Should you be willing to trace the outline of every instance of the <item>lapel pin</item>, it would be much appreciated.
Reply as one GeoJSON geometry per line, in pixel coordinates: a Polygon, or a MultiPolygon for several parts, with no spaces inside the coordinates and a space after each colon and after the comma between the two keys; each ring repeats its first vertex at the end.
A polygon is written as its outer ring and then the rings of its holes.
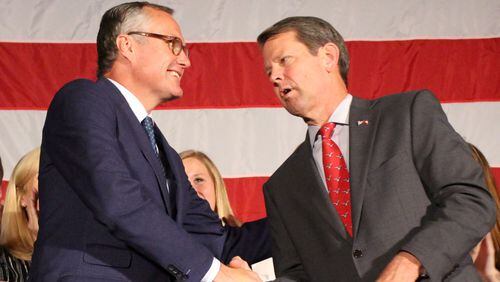
{"type": "Polygon", "coordinates": [[[357,123],[358,126],[367,125],[369,124],[369,121],[367,120],[358,120],[357,123]]]}

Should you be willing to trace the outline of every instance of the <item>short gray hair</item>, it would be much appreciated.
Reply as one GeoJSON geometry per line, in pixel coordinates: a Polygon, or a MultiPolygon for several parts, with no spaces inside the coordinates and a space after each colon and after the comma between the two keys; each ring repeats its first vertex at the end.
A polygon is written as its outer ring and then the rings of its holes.
{"type": "Polygon", "coordinates": [[[97,77],[100,78],[111,69],[116,59],[117,53],[116,38],[120,35],[141,27],[144,23],[148,21],[148,15],[144,12],[144,8],[147,7],[165,12],[171,15],[174,13],[174,10],[168,7],[150,3],[148,2],[131,2],[118,5],[106,11],[102,17],[97,38],[97,44],[98,64],[97,77]]]}

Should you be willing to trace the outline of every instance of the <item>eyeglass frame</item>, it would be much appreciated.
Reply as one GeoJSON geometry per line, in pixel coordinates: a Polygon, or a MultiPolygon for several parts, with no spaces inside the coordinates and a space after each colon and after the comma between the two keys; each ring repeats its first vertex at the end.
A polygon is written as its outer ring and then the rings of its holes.
{"type": "Polygon", "coordinates": [[[138,31],[132,31],[127,33],[127,35],[138,35],[153,38],[159,39],[167,43],[170,49],[175,56],[179,56],[183,50],[187,58],[188,56],[189,58],[189,50],[187,47],[187,45],[183,44],[182,40],[178,37],[169,35],[165,35],[154,33],[138,31]],[[174,49],[175,43],[173,42],[180,42],[178,43],[180,47],[177,52],[174,49]]]}

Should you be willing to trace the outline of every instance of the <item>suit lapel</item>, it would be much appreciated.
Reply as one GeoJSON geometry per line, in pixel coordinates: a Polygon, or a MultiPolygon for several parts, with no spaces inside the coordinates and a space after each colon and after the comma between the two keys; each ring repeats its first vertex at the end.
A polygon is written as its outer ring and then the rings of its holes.
{"type": "Polygon", "coordinates": [[[371,109],[372,101],[364,100],[353,97],[349,115],[349,143],[350,181],[352,210],[353,232],[355,238],[359,228],[359,224],[362,210],[368,167],[371,158],[372,148],[374,143],[374,139],[378,124],[378,111],[371,109]]]}
{"type": "Polygon", "coordinates": [[[344,227],[338,214],[330,200],[327,190],[318,172],[313,156],[308,134],[306,134],[306,139],[297,150],[296,153],[297,160],[293,162],[299,166],[295,169],[302,172],[299,179],[295,179],[298,181],[293,181],[297,187],[290,191],[297,191],[299,199],[303,199],[302,206],[310,206],[315,209],[324,223],[331,227],[335,234],[346,241],[350,241],[351,239],[344,227]]]}
{"type": "Polygon", "coordinates": [[[110,98],[112,100],[117,104],[120,111],[125,118],[124,119],[128,123],[138,145],[142,153],[152,169],[156,177],[167,213],[171,215],[171,208],[168,199],[163,195],[169,195],[163,192],[167,191],[166,184],[166,178],[159,159],[151,147],[151,145],[143,128],[123,96],[115,86],[107,79],[101,79],[97,82],[104,87],[108,93],[111,93],[110,98]]]}
{"type": "Polygon", "coordinates": [[[165,138],[157,126],[155,124],[154,130],[160,145],[163,149],[164,158],[166,162],[165,173],[167,177],[166,181],[168,181],[168,192],[166,186],[162,188],[162,194],[164,201],[169,203],[169,213],[175,218],[174,210],[177,208],[182,208],[181,206],[175,205],[170,201],[175,199],[175,203],[179,202],[178,198],[182,196],[182,192],[181,189],[177,189],[180,177],[179,168],[175,164],[173,153],[177,154],[170,146],[165,138]]]}
{"type": "Polygon", "coordinates": [[[131,126],[136,140],[141,151],[143,155],[151,167],[154,173],[160,189],[160,193],[162,197],[163,202],[166,208],[166,211],[170,216],[171,212],[171,205],[168,199],[167,184],[167,180],[161,162],[159,158],[153,150],[144,129],[138,121],[136,117],[131,110],[127,103],[122,108],[125,113],[131,112],[126,115],[131,126]]]}

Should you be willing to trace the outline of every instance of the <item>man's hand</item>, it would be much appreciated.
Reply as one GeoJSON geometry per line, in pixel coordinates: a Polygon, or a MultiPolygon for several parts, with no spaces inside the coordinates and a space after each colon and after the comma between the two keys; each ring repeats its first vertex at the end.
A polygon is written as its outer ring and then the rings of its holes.
{"type": "Polygon", "coordinates": [[[411,254],[407,252],[399,252],[386,267],[377,280],[377,281],[381,282],[392,281],[408,281],[415,282],[419,275],[419,271],[421,264],[416,257],[411,254]]]}
{"type": "Polygon", "coordinates": [[[213,282],[235,281],[239,282],[240,281],[245,282],[243,281],[263,282],[255,272],[252,272],[247,262],[237,256],[233,258],[229,264],[229,267],[222,264],[219,272],[215,278],[213,282]]]}

